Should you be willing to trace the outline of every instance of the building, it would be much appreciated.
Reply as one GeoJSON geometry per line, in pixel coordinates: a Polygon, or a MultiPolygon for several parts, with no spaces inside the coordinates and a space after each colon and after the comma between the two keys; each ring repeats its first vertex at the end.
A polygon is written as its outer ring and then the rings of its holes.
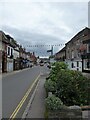
{"type": "Polygon", "coordinates": [[[0,73],[2,73],[2,35],[0,31],[0,73]]]}
{"type": "Polygon", "coordinates": [[[19,51],[20,53],[19,48],[19,46],[16,42],[15,45],[13,56],[13,69],[15,70],[19,70],[19,51]]]}
{"type": "Polygon", "coordinates": [[[0,43],[1,55],[2,59],[0,65],[1,63],[0,67],[1,65],[2,72],[7,72],[7,49],[8,41],[6,36],[4,32],[2,31],[0,31],[0,43]]]}
{"type": "Polygon", "coordinates": [[[77,33],[70,41],[66,43],[66,60],[65,60],[68,65],[69,69],[73,70],[77,70],[82,71],[83,68],[82,65],[83,67],[82,62],[82,57],[81,56],[86,53],[87,49],[87,45],[85,44],[83,44],[83,42],[89,39],[90,39],[90,29],[86,27],[86,28],[77,33]]]}
{"type": "Polygon", "coordinates": [[[26,52],[26,51],[27,50],[20,45],[16,43],[18,42],[14,40],[15,39],[10,36],[11,35],[6,35],[3,31],[0,31],[0,73],[3,72],[10,72],[14,70],[17,70],[29,67],[29,62],[32,61],[34,62],[32,63],[36,63],[37,59],[34,54],[35,53],[31,54],[30,52],[26,52]]]}
{"type": "MultiPolygon", "coordinates": [[[[0,48],[0,73],[2,73],[2,50],[0,48]]],[[[0,42],[0,44],[1,44],[1,43],[0,42]]]]}
{"type": "Polygon", "coordinates": [[[19,66],[20,64],[19,68],[21,69],[29,67],[29,63],[31,59],[31,53],[30,52],[26,52],[26,49],[21,46],[19,48],[19,66]]]}
{"type": "Polygon", "coordinates": [[[21,69],[25,68],[25,59],[24,61],[25,57],[25,50],[20,44],[19,51],[19,69],[21,69]]]}
{"type": "Polygon", "coordinates": [[[66,57],[66,47],[63,48],[58,52],[55,54],[55,60],[58,61],[65,61],[66,57]]]}
{"type": "Polygon", "coordinates": [[[7,72],[10,72],[14,70],[13,65],[14,67],[14,51],[15,45],[15,41],[10,35],[6,35],[8,43],[7,46],[7,72]]]}
{"type": "Polygon", "coordinates": [[[34,65],[35,64],[37,63],[37,56],[36,58],[34,51],[32,54],[31,52],[30,58],[34,65]]]}
{"type": "Polygon", "coordinates": [[[86,44],[87,48],[87,49],[86,53],[83,53],[82,56],[82,71],[85,72],[89,72],[90,74],[90,39],[83,41],[83,44],[86,44]]]}

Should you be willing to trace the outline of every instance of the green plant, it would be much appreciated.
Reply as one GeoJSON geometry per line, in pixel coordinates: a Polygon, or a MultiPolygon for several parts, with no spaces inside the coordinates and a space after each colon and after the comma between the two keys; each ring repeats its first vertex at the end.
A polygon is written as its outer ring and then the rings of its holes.
{"type": "Polygon", "coordinates": [[[58,74],[58,78],[57,87],[56,96],[57,96],[62,100],[65,105],[75,105],[73,104],[82,105],[87,105],[89,101],[88,98],[88,93],[87,88],[90,86],[88,86],[89,84],[87,83],[90,83],[90,81],[79,72],[78,71],[64,70],[62,72],[61,70],[58,74]]]}
{"type": "Polygon", "coordinates": [[[54,63],[55,68],[54,66],[51,71],[50,74],[45,83],[45,87],[47,92],[53,92],[53,94],[54,94],[62,100],[65,105],[75,105],[73,104],[80,105],[86,105],[90,104],[89,102],[90,100],[89,96],[90,84],[90,79],[88,79],[84,76],[83,76],[81,72],[77,71],[73,71],[68,69],[66,64],[62,62],[58,62],[54,63]]]}
{"type": "Polygon", "coordinates": [[[46,108],[49,110],[60,110],[62,108],[63,104],[63,103],[59,98],[54,95],[51,96],[47,97],[49,98],[46,98],[45,102],[46,100],[46,108]]]}
{"type": "Polygon", "coordinates": [[[52,79],[49,79],[45,81],[45,85],[44,85],[47,92],[55,92],[56,90],[56,82],[51,80],[52,79]]]}
{"type": "Polygon", "coordinates": [[[63,69],[67,69],[68,67],[68,65],[63,62],[55,62],[54,65],[56,67],[52,68],[52,70],[50,74],[56,74],[56,76],[58,72],[63,69]]]}

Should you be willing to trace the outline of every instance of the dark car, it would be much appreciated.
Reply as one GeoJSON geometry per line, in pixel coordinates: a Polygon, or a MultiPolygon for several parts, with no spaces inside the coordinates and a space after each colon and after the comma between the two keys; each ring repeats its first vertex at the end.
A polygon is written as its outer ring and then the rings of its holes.
{"type": "Polygon", "coordinates": [[[51,66],[48,62],[47,66],[50,70],[51,66]]]}
{"type": "Polygon", "coordinates": [[[40,63],[40,66],[44,66],[44,63],[40,63]]]}

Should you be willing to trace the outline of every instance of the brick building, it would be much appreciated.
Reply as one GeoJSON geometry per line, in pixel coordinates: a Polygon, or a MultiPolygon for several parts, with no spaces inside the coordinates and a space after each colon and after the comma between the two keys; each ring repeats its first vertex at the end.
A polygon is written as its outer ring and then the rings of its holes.
{"type": "Polygon", "coordinates": [[[83,67],[82,69],[82,57],[81,56],[87,52],[87,45],[85,44],[83,44],[83,42],[89,39],[90,39],[90,29],[86,27],[86,28],[77,33],[70,41],[66,43],[66,63],[68,64],[69,68],[73,70],[77,70],[82,71],[83,67]]]}
{"type": "Polygon", "coordinates": [[[66,47],[63,48],[58,52],[55,54],[55,60],[58,61],[65,61],[66,57],[66,47]]]}
{"type": "Polygon", "coordinates": [[[86,44],[87,48],[87,49],[86,53],[83,53],[82,56],[82,71],[85,72],[89,72],[90,74],[90,39],[85,40],[87,41],[83,41],[83,44],[86,44]]]}

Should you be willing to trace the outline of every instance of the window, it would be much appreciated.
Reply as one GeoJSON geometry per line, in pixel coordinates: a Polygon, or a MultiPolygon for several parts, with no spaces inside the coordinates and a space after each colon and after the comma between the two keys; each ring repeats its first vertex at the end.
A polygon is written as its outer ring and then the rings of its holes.
{"type": "Polygon", "coordinates": [[[85,59],[83,60],[84,64],[84,70],[90,70],[90,59],[85,59]]]}
{"type": "Polygon", "coordinates": [[[90,54],[90,44],[88,44],[88,51],[90,54]]]}
{"type": "Polygon", "coordinates": [[[73,64],[72,62],[71,67],[74,68],[74,63],[73,64]]]}
{"type": "Polygon", "coordinates": [[[11,57],[13,54],[13,49],[11,47],[11,57]]]}
{"type": "Polygon", "coordinates": [[[90,61],[88,59],[87,64],[87,68],[90,69],[90,61]]]}
{"type": "Polygon", "coordinates": [[[77,67],[79,67],[79,61],[77,61],[77,67]]]}
{"type": "Polygon", "coordinates": [[[8,53],[6,54],[10,55],[10,47],[8,47],[8,52],[7,50],[8,53]]]}
{"type": "Polygon", "coordinates": [[[74,58],[74,51],[72,51],[71,54],[72,58],[74,58]]]}

